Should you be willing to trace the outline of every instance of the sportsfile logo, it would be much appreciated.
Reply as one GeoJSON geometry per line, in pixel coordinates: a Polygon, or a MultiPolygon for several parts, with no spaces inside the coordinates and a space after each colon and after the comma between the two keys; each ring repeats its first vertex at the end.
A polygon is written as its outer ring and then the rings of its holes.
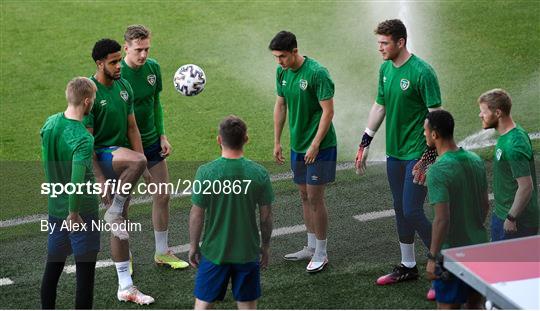
{"type": "Polygon", "coordinates": [[[176,184],[172,183],[141,183],[137,184],[134,191],[130,184],[122,182],[122,180],[107,179],[104,183],[93,183],[89,181],[85,183],[41,183],[41,195],[47,195],[51,198],[56,198],[63,195],[70,195],[74,194],[83,195],[99,195],[104,197],[108,194],[118,194],[127,195],[140,194],[144,195],[147,194],[151,195],[158,194],[176,194],[189,195],[193,194],[212,195],[223,195],[235,194],[233,195],[247,194],[251,184],[252,180],[187,180],[178,179],[176,184]]]}

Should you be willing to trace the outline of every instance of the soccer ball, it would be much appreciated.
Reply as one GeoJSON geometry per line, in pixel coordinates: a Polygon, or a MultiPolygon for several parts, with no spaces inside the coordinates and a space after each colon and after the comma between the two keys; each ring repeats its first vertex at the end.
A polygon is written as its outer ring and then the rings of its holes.
{"type": "Polygon", "coordinates": [[[202,92],[205,86],[206,82],[206,77],[204,72],[199,66],[192,64],[187,64],[180,67],[175,73],[173,79],[174,86],[177,91],[181,94],[185,96],[194,96],[202,92]]]}

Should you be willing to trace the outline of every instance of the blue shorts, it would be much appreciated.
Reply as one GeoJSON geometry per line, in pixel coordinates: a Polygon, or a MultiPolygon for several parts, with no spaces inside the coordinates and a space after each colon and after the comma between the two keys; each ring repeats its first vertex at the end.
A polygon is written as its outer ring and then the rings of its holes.
{"type": "Polygon", "coordinates": [[[252,301],[256,300],[261,296],[260,275],[260,266],[258,261],[241,264],[227,264],[217,265],[209,261],[202,255],[195,280],[194,296],[200,300],[211,303],[218,300],[223,300],[229,283],[229,279],[232,279],[232,288],[233,296],[236,301],[252,301]]]}
{"type": "Polygon", "coordinates": [[[86,230],[76,231],[71,232],[65,228],[61,228],[64,220],[50,215],[48,219],[49,224],[48,233],[48,254],[50,257],[57,258],[67,257],[73,253],[76,257],[92,251],[98,252],[100,248],[100,231],[92,226],[93,221],[97,223],[100,220],[98,214],[81,215],[81,217],[86,225],[86,230]],[[52,224],[55,224],[54,230],[51,229],[52,224]]]}
{"type": "Polygon", "coordinates": [[[106,179],[116,180],[118,177],[113,168],[113,152],[120,148],[117,146],[112,146],[110,147],[100,148],[95,150],[99,165],[106,179]]]}
{"type": "Polygon", "coordinates": [[[306,165],[304,159],[305,153],[298,153],[292,150],[291,151],[291,167],[294,176],[293,179],[294,183],[299,184],[319,185],[323,185],[327,183],[335,181],[336,170],[337,150],[336,146],[320,150],[313,164],[306,165]]]}
{"type": "Polygon", "coordinates": [[[468,298],[475,290],[463,281],[454,275],[450,274],[450,278],[447,280],[436,279],[433,283],[433,285],[436,295],[436,301],[440,303],[451,304],[462,304],[467,302],[468,298]]]}
{"type": "Polygon", "coordinates": [[[165,159],[165,158],[161,156],[161,146],[159,138],[158,141],[157,141],[151,145],[145,148],[144,149],[144,154],[147,160],[147,168],[149,169],[165,159]]]}

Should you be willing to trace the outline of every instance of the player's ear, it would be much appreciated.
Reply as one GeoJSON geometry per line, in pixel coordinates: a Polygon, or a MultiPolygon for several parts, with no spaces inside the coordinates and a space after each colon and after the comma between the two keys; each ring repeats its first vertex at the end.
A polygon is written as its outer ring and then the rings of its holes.
{"type": "Polygon", "coordinates": [[[222,143],[221,137],[218,135],[216,138],[216,140],[218,144],[219,145],[223,144],[222,143]]]}
{"type": "Polygon", "coordinates": [[[293,54],[297,54],[298,52],[298,48],[293,48],[292,53],[293,54]]]}
{"type": "Polygon", "coordinates": [[[244,144],[247,144],[249,140],[249,137],[246,133],[246,136],[244,138],[244,144]]]}

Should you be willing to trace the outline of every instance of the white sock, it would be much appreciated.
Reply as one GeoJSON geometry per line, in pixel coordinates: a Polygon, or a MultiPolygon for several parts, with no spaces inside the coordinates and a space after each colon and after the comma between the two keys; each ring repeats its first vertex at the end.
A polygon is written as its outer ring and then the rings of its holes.
{"type": "Polygon", "coordinates": [[[161,255],[166,254],[168,250],[168,230],[162,231],[158,231],[154,230],[155,238],[155,250],[156,254],[161,255]]]}
{"type": "Polygon", "coordinates": [[[116,214],[122,214],[124,205],[127,198],[127,197],[116,194],[113,199],[113,201],[111,205],[108,210],[108,212],[116,214]]]}
{"type": "Polygon", "coordinates": [[[133,282],[129,271],[129,267],[130,261],[128,260],[129,261],[119,262],[115,262],[116,269],[117,271],[118,281],[120,289],[125,289],[133,285],[133,282]]]}
{"type": "Polygon", "coordinates": [[[411,268],[415,266],[416,264],[415,258],[414,243],[409,244],[401,243],[400,241],[401,257],[402,257],[401,262],[405,267],[411,268]]]}
{"type": "Polygon", "coordinates": [[[307,243],[308,248],[313,249],[313,251],[316,247],[316,235],[313,233],[309,233],[308,231],[307,236],[308,245],[307,243]]]}
{"type": "Polygon", "coordinates": [[[320,240],[316,239],[316,245],[315,254],[318,255],[323,256],[327,256],[327,240],[320,240]]]}

